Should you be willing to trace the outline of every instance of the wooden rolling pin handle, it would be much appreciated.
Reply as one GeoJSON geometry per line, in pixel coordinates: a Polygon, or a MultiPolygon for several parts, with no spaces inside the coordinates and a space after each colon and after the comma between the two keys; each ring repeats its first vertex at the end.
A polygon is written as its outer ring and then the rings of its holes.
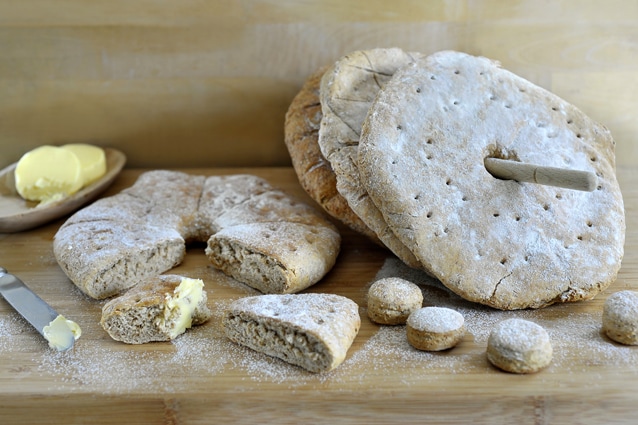
{"type": "Polygon", "coordinates": [[[508,180],[515,180],[521,182],[528,182],[583,191],[593,191],[596,187],[597,181],[594,173],[586,171],[574,170],[543,166],[496,158],[485,158],[485,167],[488,172],[497,178],[508,180]]]}

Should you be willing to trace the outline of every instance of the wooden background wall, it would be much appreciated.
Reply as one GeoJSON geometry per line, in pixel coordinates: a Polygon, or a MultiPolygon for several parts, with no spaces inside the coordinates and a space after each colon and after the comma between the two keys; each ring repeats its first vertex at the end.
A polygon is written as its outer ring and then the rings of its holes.
{"type": "Polygon", "coordinates": [[[0,0],[0,168],[18,160],[22,153],[41,144],[87,141],[120,149],[126,153],[131,167],[246,166],[289,165],[289,158],[283,142],[284,114],[291,100],[309,73],[353,50],[395,46],[426,53],[444,49],[456,49],[497,59],[507,68],[565,98],[610,128],[617,142],[618,164],[638,166],[638,1],[632,0],[358,0],[310,0],[0,0]]]}

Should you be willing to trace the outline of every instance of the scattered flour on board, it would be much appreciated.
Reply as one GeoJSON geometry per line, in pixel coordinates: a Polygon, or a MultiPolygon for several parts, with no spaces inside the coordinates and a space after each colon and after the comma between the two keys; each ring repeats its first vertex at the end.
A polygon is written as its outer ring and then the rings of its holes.
{"type": "MultiPolygon", "coordinates": [[[[386,260],[375,279],[392,276],[402,277],[419,285],[424,295],[424,305],[453,308],[464,316],[467,336],[456,348],[438,353],[420,352],[408,344],[404,326],[375,326],[367,339],[359,335],[344,363],[336,369],[327,373],[315,374],[233,343],[224,336],[220,323],[223,312],[233,299],[218,300],[208,294],[213,315],[209,323],[191,329],[170,343],[153,343],[135,347],[111,341],[96,321],[85,325],[87,333],[98,337],[80,339],[72,351],[63,354],[48,349],[45,343],[16,312],[0,315],[0,353],[25,354],[16,352],[12,339],[18,337],[36,347],[28,353],[39,374],[50,388],[81,391],[85,388],[99,388],[106,393],[186,391],[195,387],[200,391],[215,383],[214,377],[232,369],[239,380],[235,391],[249,390],[264,382],[280,384],[292,390],[323,383],[334,384],[334,388],[351,388],[352,383],[366,384],[368,375],[387,375],[389,370],[398,371],[395,375],[404,385],[436,380],[441,376],[468,373],[501,373],[490,367],[485,358],[485,349],[488,337],[495,324],[505,319],[516,317],[530,320],[544,327],[550,336],[554,351],[554,358],[549,368],[541,373],[552,373],[552,369],[579,372],[594,365],[638,366],[638,347],[629,347],[614,343],[601,334],[601,312],[583,313],[566,305],[548,307],[559,310],[547,315],[546,310],[500,311],[463,300],[423,273],[409,268],[395,258],[386,260]],[[192,376],[189,383],[177,378],[184,375],[192,376]],[[201,379],[201,384],[192,382],[201,379]]],[[[256,295],[253,289],[233,283],[223,283],[238,288],[241,296],[256,295]]],[[[360,306],[361,319],[366,321],[365,306],[360,306]]]]}

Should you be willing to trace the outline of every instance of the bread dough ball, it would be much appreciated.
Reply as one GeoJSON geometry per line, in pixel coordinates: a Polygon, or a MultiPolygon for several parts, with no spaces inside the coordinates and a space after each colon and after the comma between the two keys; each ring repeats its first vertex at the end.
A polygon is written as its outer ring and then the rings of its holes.
{"type": "Polygon", "coordinates": [[[394,325],[405,324],[408,317],[412,312],[422,307],[423,297],[421,290],[417,285],[404,279],[396,277],[390,277],[381,279],[373,283],[369,289],[367,298],[368,306],[367,314],[371,321],[379,324],[388,325],[394,325]]]}
{"type": "Polygon", "coordinates": [[[537,324],[526,320],[514,318],[500,322],[492,331],[488,339],[487,352],[487,358],[493,365],[505,371],[515,373],[534,373],[548,366],[552,359],[553,351],[549,336],[544,328],[537,324]]]}
{"type": "Polygon", "coordinates": [[[611,339],[617,342],[628,345],[638,345],[638,292],[626,290],[614,293],[606,300],[603,310],[602,324],[604,333],[611,339]]]}
{"type": "Polygon", "coordinates": [[[428,351],[439,351],[449,349],[457,345],[465,335],[466,331],[463,315],[453,309],[438,307],[424,307],[415,311],[408,317],[406,325],[407,337],[409,343],[416,349],[428,351]]]}

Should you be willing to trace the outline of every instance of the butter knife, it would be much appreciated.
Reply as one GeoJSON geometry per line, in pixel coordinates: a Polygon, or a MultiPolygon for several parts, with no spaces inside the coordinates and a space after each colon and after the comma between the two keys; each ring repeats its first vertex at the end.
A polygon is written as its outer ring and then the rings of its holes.
{"type": "Polygon", "coordinates": [[[41,298],[27,287],[19,278],[0,267],[0,293],[5,300],[19,313],[48,341],[50,346],[60,351],[66,351],[73,347],[76,339],[80,337],[81,331],[78,325],[59,314],[41,298]]]}

